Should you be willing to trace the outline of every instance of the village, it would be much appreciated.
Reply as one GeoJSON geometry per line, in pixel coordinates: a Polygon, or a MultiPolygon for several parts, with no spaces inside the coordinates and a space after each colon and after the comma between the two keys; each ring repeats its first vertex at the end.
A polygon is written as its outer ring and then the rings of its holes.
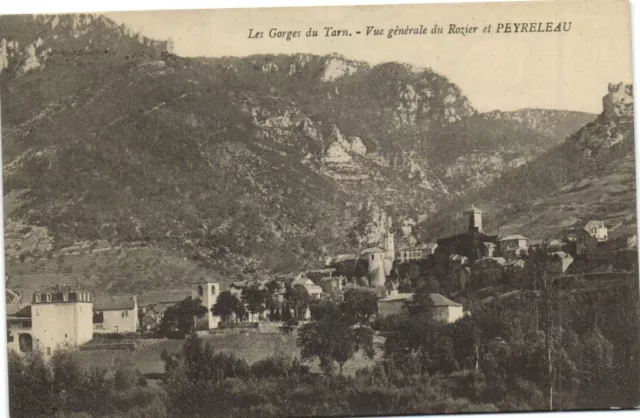
{"type": "Polygon", "coordinates": [[[255,328],[262,333],[279,333],[287,324],[293,328],[312,319],[312,304],[325,300],[346,301],[345,295],[361,295],[376,305],[373,317],[382,318],[405,313],[420,280],[428,277],[433,318],[450,324],[471,313],[463,301],[485,299],[518,287],[513,282],[526,267],[529,251],[542,248],[548,255],[548,271],[558,277],[570,277],[577,272],[616,274],[611,269],[603,271],[574,262],[588,255],[615,259],[620,271],[631,271],[637,261],[637,236],[631,236],[615,245],[609,240],[607,227],[603,221],[591,220],[575,231],[550,240],[535,240],[519,234],[502,236],[486,234],[483,229],[482,210],[472,206],[463,212],[466,224],[464,232],[453,236],[396,249],[394,234],[386,233],[380,247],[364,248],[357,252],[327,257],[317,269],[278,275],[274,280],[232,281],[224,291],[221,284],[209,277],[195,277],[190,288],[170,289],[135,295],[101,295],[66,286],[58,286],[52,289],[7,289],[7,324],[12,337],[8,349],[24,354],[37,349],[49,358],[57,349],[81,347],[101,335],[123,335],[142,334],[156,337],[168,312],[188,300],[199,301],[205,309],[194,320],[196,329],[202,332],[211,332],[229,328],[255,328]]]}

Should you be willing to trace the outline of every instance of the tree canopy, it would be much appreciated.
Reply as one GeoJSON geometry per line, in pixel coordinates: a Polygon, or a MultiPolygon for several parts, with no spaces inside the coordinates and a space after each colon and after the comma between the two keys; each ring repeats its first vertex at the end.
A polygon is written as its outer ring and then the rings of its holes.
{"type": "Polygon", "coordinates": [[[196,325],[196,320],[203,317],[207,314],[207,310],[202,304],[202,300],[189,297],[179,303],[166,309],[158,328],[158,333],[163,336],[167,337],[182,338],[194,332],[196,325]]]}

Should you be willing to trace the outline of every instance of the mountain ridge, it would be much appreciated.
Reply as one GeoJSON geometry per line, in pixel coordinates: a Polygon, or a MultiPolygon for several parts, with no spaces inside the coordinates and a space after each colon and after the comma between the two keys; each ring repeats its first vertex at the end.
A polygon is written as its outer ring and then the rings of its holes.
{"type": "MultiPolygon", "coordinates": [[[[88,22],[90,30],[81,25],[53,26],[52,20],[1,16],[0,41],[12,42],[18,32],[23,49],[0,74],[0,85],[6,104],[2,111],[3,126],[5,227],[12,235],[7,247],[8,271],[29,271],[42,260],[63,254],[65,248],[106,240],[113,246],[127,246],[139,243],[189,259],[231,278],[270,274],[314,265],[323,254],[374,244],[381,234],[368,234],[371,213],[383,212],[407,225],[433,213],[455,196],[481,187],[513,164],[531,160],[563,139],[538,132],[520,121],[486,119],[473,108],[463,92],[443,75],[395,62],[371,66],[336,56],[291,55],[212,58],[182,58],[171,53],[170,42],[145,40],[116,24],[88,22]],[[57,45],[111,50],[106,54],[73,54],[54,60],[57,45]],[[40,64],[26,71],[19,70],[32,54],[24,46],[30,43],[40,64]],[[447,176],[446,166],[460,160],[472,169],[447,176]],[[496,153],[502,166],[497,170],[486,157],[496,153]],[[444,137],[470,146],[448,147],[444,137]],[[38,38],[28,40],[27,32],[38,38]]],[[[581,119],[558,112],[557,126],[577,125],[581,119]]],[[[146,280],[141,288],[154,288],[153,281],[146,280]]]]}

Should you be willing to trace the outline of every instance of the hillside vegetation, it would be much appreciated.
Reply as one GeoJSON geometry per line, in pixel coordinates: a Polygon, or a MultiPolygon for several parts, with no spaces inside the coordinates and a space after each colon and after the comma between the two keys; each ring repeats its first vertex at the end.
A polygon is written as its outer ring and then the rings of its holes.
{"type": "Polygon", "coordinates": [[[538,238],[548,238],[579,226],[591,219],[604,220],[612,237],[636,234],[636,194],[632,86],[622,84],[610,84],[608,93],[603,97],[603,113],[569,137],[565,141],[519,167],[505,172],[495,181],[486,187],[475,190],[452,202],[448,210],[430,220],[421,232],[426,236],[441,236],[457,229],[456,221],[444,213],[460,213],[463,207],[472,203],[480,206],[488,214],[485,229],[505,233],[524,232],[538,238]]]}
{"type": "MultiPolygon", "coordinates": [[[[7,255],[8,271],[29,270],[43,258],[56,257],[67,248],[106,240],[111,246],[145,246],[188,259],[230,278],[272,274],[311,266],[325,252],[353,250],[353,237],[367,233],[361,228],[364,204],[371,201],[396,217],[418,218],[433,214],[453,199],[485,186],[504,171],[524,164],[562,141],[565,131],[579,128],[590,115],[551,111],[505,120],[479,115],[462,91],[443,75],[407,64],[387,63],[374,66],[336,55],[267,55],[238,58],[184,58],[173,55],[170,42],[151,40],[105,18],[88,15],[0,17],[0,83],[4,106],[2,110],[5,225],[12,238],[7,255]]],[[[119,266],[119,258],[113,254],[112,265],[119,266]]]]}

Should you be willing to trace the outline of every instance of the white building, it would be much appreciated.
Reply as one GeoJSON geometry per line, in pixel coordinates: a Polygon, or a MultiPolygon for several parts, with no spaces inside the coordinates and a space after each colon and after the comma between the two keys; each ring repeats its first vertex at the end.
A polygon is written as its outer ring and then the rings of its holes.
{"type": "Polygon", "coordinates": [[[98,333],[135,333],[138,328],[138,306],[136,296],[124,295],[109,296],[107,295],[95,295],[93,302],[93,313],[94,331],[98,333]]]}
{"type": "Polygon", "coordinates": [[[317,285],[310,279],[304,274],[294,280],[291,285],[292,287],[297,286],[301,286],[305,288],[308,293],[310,298],[315,298],[315,299],[319,298],[323,291],[321,287],[317,285]]]}
{"type": "MultiPolygon", "coordinates": [[[[430,298],[433,306],[432,315],[437,320],[452,323],[463,317],[463,306],[460,304],[449,299],[438,293],[430,293],[430,298]]],[[[383,318],[390,315],[407,313],[407,309],[406,304],[412,300],[414,295],[413,293],[394,293],[378,301],[378,314],[383,318]]]]}
{"type": "Polygon", "coordinates": [[[361,257],[367,260],[368,266],[369,284],[374,287],[380,286],[384,286],[386,281],[385,268],[385,263],[384,261],[387,255],[385,251],[377,247],[367,248],[361,252],[361,257]]]}
{"type": "Polygon", "coordinates": [[[51,356],[56,349],[77,347],[90,341],[93,337],[93,306],[91,293],[82,291],[58,290],[39,292],[33,294],[32,305],[32,332],[34,349],[42,350],[46,358],[51,356]]]}
{"type": "Polygon", "coordinates": [[[406,262],[414,260],[420,260],[425,258],[430,255],[433,255],[438,245],[435,243],[423,243],[425,244],[420,244],[413,247],[406,247],[399,250],[399,257],[401,262],[406,262]]]}
{"type": "Polygon", "coordinates": [[[197,321],[197,328],[202,329],[212,329],[217,328],[221,320],[220,317],[213,315],[211,308],[213,307],[217,300],[220,293],[220,287],[219,283],[215,283],[210,281],[205,278],[203,278],[193,284],[196,288],[196,297],[202,301],[202,305],[208,310],[205,316],[197,321]]]}
{"type": "Polygon", "coordinates": [[[499,240],[499,244],[500,252],[505,256],[518,256],[522,254],[527,252],[528,248],[528,243],[529,239],[521,235],[509,235],[504,237],[499,240]]]}
{"type": "Polygon", "coordinates": [[[587,232],[599,242],[604,242],[608,240],[608,228],[604,226],[604,221],[591,220],[585,225],[584,230],[587,232]]]}
{"type": "Polygon", "coordinates": [[[606,242],[608,239],[608,230],[605,226],[603,221],[590,220],[582,229],[577,230],[576,250],[578,254],[583,254],[594,250],[599,243],[606,242]]]}

